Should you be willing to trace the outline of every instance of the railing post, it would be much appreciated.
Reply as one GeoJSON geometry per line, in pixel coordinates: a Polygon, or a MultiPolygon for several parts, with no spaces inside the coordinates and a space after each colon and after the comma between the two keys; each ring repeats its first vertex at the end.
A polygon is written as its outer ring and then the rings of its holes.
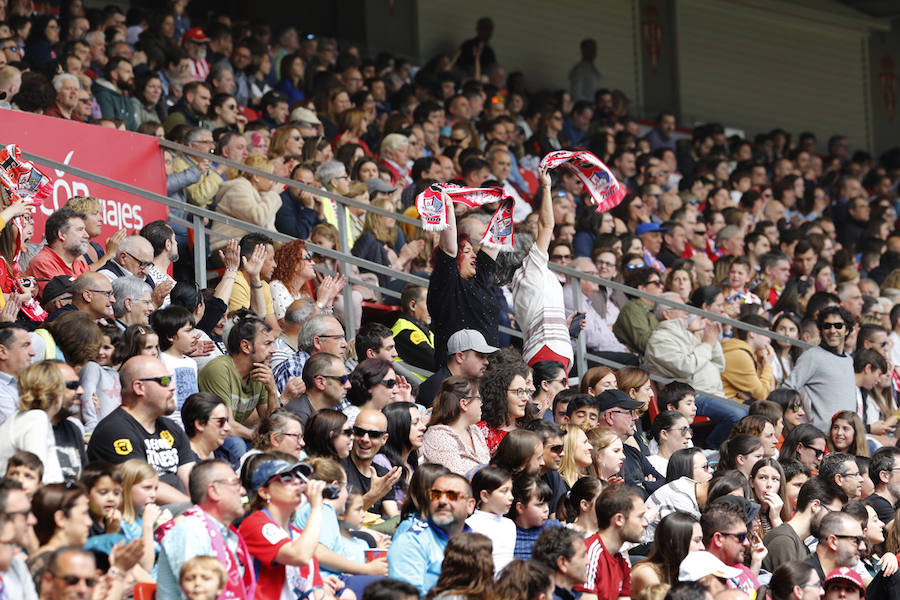
{"type": "MultiPolygon", "coordinates": [[[[577,339],[575,351],[575,360],[578,374],[580,378],[584,377],[586,370],[586,343],[584,333],[580,332],[577,339]]],[[[581,281],[577,276],[574,280],[570,280],[570,289],[572,293],[573,307],[577,313],[583,311],[581,281]]]]}
{"type": "MultiPolygon", "coordinates": [[[[344,312],[344,321],[345,337],[348,339],[355,337],[355,319],[352,295],[352,286],[349,282],[350,275],[349,264],[343,258],[339,261],[341,272],[348,280],[343,290],[344,312]]],[[[345,206],[337,203],[336,207],[339,235],[339,245],[342,255],[350,254],[350,250],[347,238],[348,233],[347,210],[345,206]]]]}
{"type": "Polygon", "coordinates": [[[207,288],[207,250],[205,226],[203,217],[194,213],[192,218],[194,234],[194,246],[193,250],[195,269],[195,280],[201,289],[207,288]]]}

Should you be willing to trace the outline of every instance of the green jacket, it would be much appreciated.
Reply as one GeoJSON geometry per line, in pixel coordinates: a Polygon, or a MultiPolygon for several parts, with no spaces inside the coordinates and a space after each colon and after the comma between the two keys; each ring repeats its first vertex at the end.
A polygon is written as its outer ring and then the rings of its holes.
{"type": "Polygon", "coordinates": [[[635,298],[624,304],[612,329],[617,338],[632,351],[643,355],[650,335],[659,323],[653,313],[653,306],[646,303],[641,298],[635,298]]]}
{"type": "Polygon", "coordinates": [[[95,81],[90,88],[99,105],[103,118],[118,118],[124,120],[126,127],[129,131],[134,131],[138,128],[138,123],[134,112],[134,108],[132,104],[122,91],[117,88],[113,83],[105,79],[101,78],[95,81]]]}

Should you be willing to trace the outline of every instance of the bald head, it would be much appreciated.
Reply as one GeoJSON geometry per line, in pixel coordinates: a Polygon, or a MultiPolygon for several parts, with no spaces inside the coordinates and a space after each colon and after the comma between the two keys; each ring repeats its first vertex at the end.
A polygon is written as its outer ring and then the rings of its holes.
{"type": "Polygon", "coordinates": [[[72,290],[73,302],[83,297],[83,292],[95,289],[100,289],[99,286],[109,281],[107,277],[99,273],[90,271],[81,274],[74,280],[72,290]]]}
{"type": "Polygon", "coordinates": [[[364,428],[371,429],[386,430],[387,426],[387,420],[384,414],[380,411],[373,409],[361,409],[357,416],[355,423],[359,426],[364,428]]]}
{"type": "Polygon", "coordinates": [[[130,398],[136,398],[133,382],[149,377],[155,377],[167,374],[168,370],[162,362],[157,358],[151,356],[137,355],[126,361],[120,370],[121,392],[124,403],[126,396],[130,398]]]}
{"type": "Polygon", "coordinates": [[[153,248],[150,242],[145,238],[139,235],[134,235],[124,238],[120,245],[116,259],[118,263],[133,274],[142,277],[146,275],[146,270],[152,262],[154,258],[153,248]]]}

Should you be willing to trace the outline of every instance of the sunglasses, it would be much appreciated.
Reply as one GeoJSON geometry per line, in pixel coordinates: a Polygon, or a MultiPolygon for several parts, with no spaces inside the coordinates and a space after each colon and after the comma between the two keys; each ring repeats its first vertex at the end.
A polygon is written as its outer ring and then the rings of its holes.
{"type": "Polygon", "coordinates": [[[748,536],[748,532],[738,534],[734,533],[722,532],[722,535],[726,536],[733,537],[740,543],[744,543],[748,536]]]}
{"type": "Polygon", "coordinates": [[[834,534],[836,538],[843,539],[849,539],[854,541],[857,546],[858,546],[866,541],[866,536],[842,535],[834,534]]]}
{"type": "Polygon", "coordinates": [[[72,381],[67,381],[65,382],[65,386],[68,390],[72,390],[73,391],[77,390],[80,385],[80,381],[78,380],[74,380],[72,381]]]}
{"type": "Polygon", "coordinates": [[[357,426],[353,426],[352,431],[353,435],[360,438],[364,437],[368,435],[370,439],[374,439],[382,437],[387,434],[387,431],[381,430],[371,430],[362,428],[357,426]]]}
{"type": "Polygon", "coordinates": [[[137,380],[142,381],[152,381],[163,387],[168,387],[172,383],[173,377],[168,375],[167,376],[155,377],[141,378],[137,380]]]}
{"type": "Polygon", "coordinates": [[[844,322],[837,322],[829,323],[827,322],[822,324],[822,330],[824,331],[832,328],[839,331],[844,328],[844,322]]]}
{"type": "Polygon", "coordinates": [[[564,450],[564,446],[561,444],[557,444],[559,445],[554,445],[549,447],[549,450],[553,453],[558,455],[562,454],[564,450]]]}
{"type": "Polygon", "coordinates": [[[296,473],[292,472],[288,472],[273,476],[269,481],[271,482],[276,480],[285,485],[301,481],[301,478],[296,473]]]}
{"type": "Polygon", "coordinates": [[[324,374],[320,376],[330,379],[332,379],[341,383],[341,385],[345,385],[349,380],[349,375],[343,375],[339,376],[331,375],[324,375],[324,374]]]}
{"type": "Polygon", "coordinates": [[[797,412],[799,412],[802,408],[802,403],[800,402],[793,402],[789,407],[792,411],[797,412]]]}
{"type": "Polygon", "coordinates": [[[87,587],[93,588],[96,584],[97,580],[93,577],[84,577],[73,575],[58,575],[54,574],[54,577],[63,581],[66,586],[73,586],[78,584],[83,581],[87,587]]]}
{"type": "Polygon", "coordinates": [[[449,501],[454,502],[462,498],[467,498],[470,496],[463,492],[452,490],[446,490],[431,488],[429,494],[431,501],[437,501],[446,496],[449,501]]]}
{"type": "Polygon", "coordinates": [[[825,454],[825,450],[823,449],[818,449],[811,446],[807,444],[803,444],[804,447],[808,449],[813,451],[817,459],[819,459],[825,454]]]}
{"type": "Polygon", "coordinates": [[[393,379],[385,379],[380,382],[381,384],[382,385],[389,389],[390,389],[394,388],[397,384],[397,379],[395,378],[393,379]]]}

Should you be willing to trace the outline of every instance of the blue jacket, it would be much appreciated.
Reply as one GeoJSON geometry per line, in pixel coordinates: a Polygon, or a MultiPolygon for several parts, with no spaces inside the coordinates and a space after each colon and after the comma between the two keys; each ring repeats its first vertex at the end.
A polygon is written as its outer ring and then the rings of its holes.
{"type": "MultiPolygon", "coordinates": [[[[404,581],[416,587],[422,597],[426,595],[430,589],[436,585],[440,573],[445,551],[449,538],[445,532],[430,521],[414,520],[408,530],[395,536],[387,555],[389,567],[388,577],[404,581]]],[[[467,525],[463,530],[469,530],[467,525]]]]}
{"type": "Polygon", "coordinates": [[[282,203],[275,216],[275,227],[280,232],[304,240],[308,238],[312,229],[318,222],[318,216],[315,210],[305,207],[297,200],[291,196],[289,190],[285,190],[280,195],[282,203]]]}

